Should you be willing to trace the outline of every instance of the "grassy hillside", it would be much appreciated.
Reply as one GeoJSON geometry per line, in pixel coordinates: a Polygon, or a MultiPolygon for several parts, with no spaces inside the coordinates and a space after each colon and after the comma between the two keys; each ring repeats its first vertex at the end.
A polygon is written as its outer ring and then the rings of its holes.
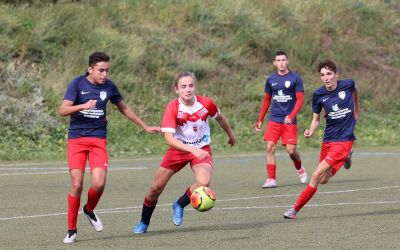
{"type": "MultiPolygon", "coordinates": [[[[400,137],[398,133],[400,118],[400,20],[398,16],[400,5],[394,1],[326,1],[222,0],[218,1],[174,0],[157,1],[135,0],[21,1],[1,1],[0,6],[0,107],[0,160],[65,158],[65,144],[69,119],[57,116],[57,111],[69,81],[76,76],[85,72],[88,55],[97,50],[104,51],[112,57],[110,78],[116,82],[125,99],[148,124],[159,124],[165,104],[175,96],[172,90],[172,80],[175,73],[182,69],[194,71],[199,80],[198,93],[212,97],[232,124],[238,138],[238,146],[229,151],[248,151],[265,150],[262,136],[253,130],[262,98],[265,76],[273,70],[272,60],[276,50],[285,50],[289,55],[291,69],[303,75],[306,91],[306,102],[299,116],[299,133],[308,127],[311,117],[310,98],[313,90],[321,84],[314,66],[323,58],[331,58],[339,64],[341,78],[355,78],[361,91],[361,105],[362,113],[357,127],[358,145],[400,145],[400,137]]],[[[166,148],[160,136],[148,135],[124,119],[114,107],[109,108],[109,155],[118,157],[151,154],[162,154],[166,148]]],[[[215,123],[212,122],[214,150],[221,151],[227,149],[225,136],[215,123]]],[[[322,129],[317,137],[307,142],[301,138],[299,144],[302,149],[319,145],[322,129]]]]}

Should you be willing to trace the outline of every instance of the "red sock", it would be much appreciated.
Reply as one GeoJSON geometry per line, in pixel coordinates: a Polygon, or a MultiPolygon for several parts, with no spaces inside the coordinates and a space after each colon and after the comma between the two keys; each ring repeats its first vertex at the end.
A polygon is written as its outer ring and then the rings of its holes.
{"type": "Polygon", "coordinates": [[[76,197],[69,194],[68,195],[68,208],[67,212],[68,224],[68,230],[75,230],[78,228],[76,227],[77,221],[78,213],[80,205],[80,197],[76,197]]]}
{"type": "Polygon", "coordinates": [[[91,186],[88,191],[88,198],[87,202],[85,206],[86,211],[91,212],[94,210],[98,203],[102,194],[102,192],[96,192],[91,186]]]}
{"type": "Polygon", "coordinates": [[[276,178],[276,165],[274,164],[267,164],[267,172],[268,178],[273,179],[275,180],[276,178]]]}
{"type": "Polygon", "coordinates": [[[295,209],[293,210],[299,211],[313,196],[316,192],[317,190],[317,188],[312,187],[309,185],[307,185],[306,188],[301,194],[295,204],[293,208],[295,209]]]}
{"type": "Polygon", "coordinates": [[[300,170],[302,166],[302,164],[301,160],[297,161],[294,161],[294,165],[297,170],[300,170]]]}

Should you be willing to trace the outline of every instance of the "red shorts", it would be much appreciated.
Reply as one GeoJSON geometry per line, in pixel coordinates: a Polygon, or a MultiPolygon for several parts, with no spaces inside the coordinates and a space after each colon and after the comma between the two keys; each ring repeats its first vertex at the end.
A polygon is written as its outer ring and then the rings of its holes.
{"type": "Polygon", "coordinates": [[[322,145],[321,149],[319,162],[322,162],[324,160],[330,165],[332,169],[331,172],[331,176],[335,175],[338,170],[342,167],[345,162],[348,155],[349,154],[352,147],[353,141],[345,141],[343,142],[323,142],[322,145]]]}
{"type": "MultiPolygon", "coordinates": [[[[202,163],[206,163],[211,165],[212,167],[213,163],[212,160],[212,156],[201,160],[192,154],[188,152],[178,150],[174,148],[169,148],[166,153],[160,165],[161,167],[172,170],[176,172],[180,171],[181,169],[185,167],[188,162],[192,168],[195,165],[202,163]]],[[[212,155],[210,146],[208,145],[207,145],[201,148],[202,149],[206,151],[211,155],[212,155]]]]}
{"type": "Polygon", "coordinates": [[[91,170],[95,168],[102,168],[107,170],[108,166],[108,155],[106,147],[107,141],[105,138],[83,137],[79,138],[69,139],[67,143],[67,150],[69,169],[82,169],[84,172],[85,170],[86,163],[88,159],[91,170]]]}
{"type": "Polygon", "coordinates": [[[268,121],[266,130],[264,134],[264,141],[271,141],[275,143],[275,145],[278,141],[281,136],[282,138],[282,145],[291,144],[297,145],[297,125],[293,124],[283,124],[271,121],[268,121]]]}

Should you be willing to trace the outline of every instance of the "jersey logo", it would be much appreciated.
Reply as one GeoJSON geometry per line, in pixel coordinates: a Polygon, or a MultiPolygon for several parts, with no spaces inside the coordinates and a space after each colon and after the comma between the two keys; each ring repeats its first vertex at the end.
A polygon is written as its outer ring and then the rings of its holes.
{"type": "Polygon", "coordinates": [[[274,86],[278,84],[279,83],[272,83],[271,86],[274,86]]]}
{"type": "Polygon", "coordinates": [[[334,111],[338,111],[339,109],[338,104],[334,104],[333,106],[332,104],[332,110],[334,111]]]}
{"type": "Polygon", "coordinates": [[[343,101],[345,99],[346,95],[345,91],[340,91],[338,94],[340,99],[341,98],[343,101]]]}
{"type": "Polygon", "coordinates": [[[288,88],[290,87],[291,83],[290,81],[285,81],[285,87],[288,88]]]}
{"type": "Polygon", "coordinates": [[[283,93],[283,90],[279,90],[278,93],[279,96],[285,95],[283,93]]]}
{"type": "Polygon", "coordinates": [[[84,92],[82,89],[81,94],[83,95],[91,93],[89,92],[84,92]]]}
{"type": "Polygon", "coordinates": [[[327,101],[329,98],[330,97],[326,98],[323,98],[322,101],[323,102],[327,101]]]}
{"type": "Polygon", "coordinates": [[[198,128],[197,126],[193,126],[193,131],[196,132],[197,132],[198,128]]]}
{"type": "Polygon", "coordinates": [[[107,97],[107,92],[103,91],[100,91],[100,98],[103,102],[107,97]]]}

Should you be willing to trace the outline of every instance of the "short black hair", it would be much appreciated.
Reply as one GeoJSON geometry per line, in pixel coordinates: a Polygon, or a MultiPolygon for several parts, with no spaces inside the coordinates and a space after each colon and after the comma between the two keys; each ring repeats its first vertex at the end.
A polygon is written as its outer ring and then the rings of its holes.
{"type": "Polygon", "coordinates": [[[321,69],[325,68],[334,72],[335,73],[337,73],[337,68],[336,64],[331,60],[328,59],[324,60],[320,62],[319,63],[317,67],[318,74],[319,72],[320,74],[321,69]]]}
{"type": "Polygon", "coordinates": [[[288,57],[286,53],[287,52],[282,51],[278,51],[275,53],[275,57],[278,56],[282,55],[286,56],[287,59],[288,57]]]}
{"type": "Polygon", "coordinates": [[[89,66],[91,67],[95,66],[96,63],[101,62],[108,62],[110,61],[110,57],[106,54],[103,52],[97,52],[99,51],[92,53],[89,57],[89,66]]]}

